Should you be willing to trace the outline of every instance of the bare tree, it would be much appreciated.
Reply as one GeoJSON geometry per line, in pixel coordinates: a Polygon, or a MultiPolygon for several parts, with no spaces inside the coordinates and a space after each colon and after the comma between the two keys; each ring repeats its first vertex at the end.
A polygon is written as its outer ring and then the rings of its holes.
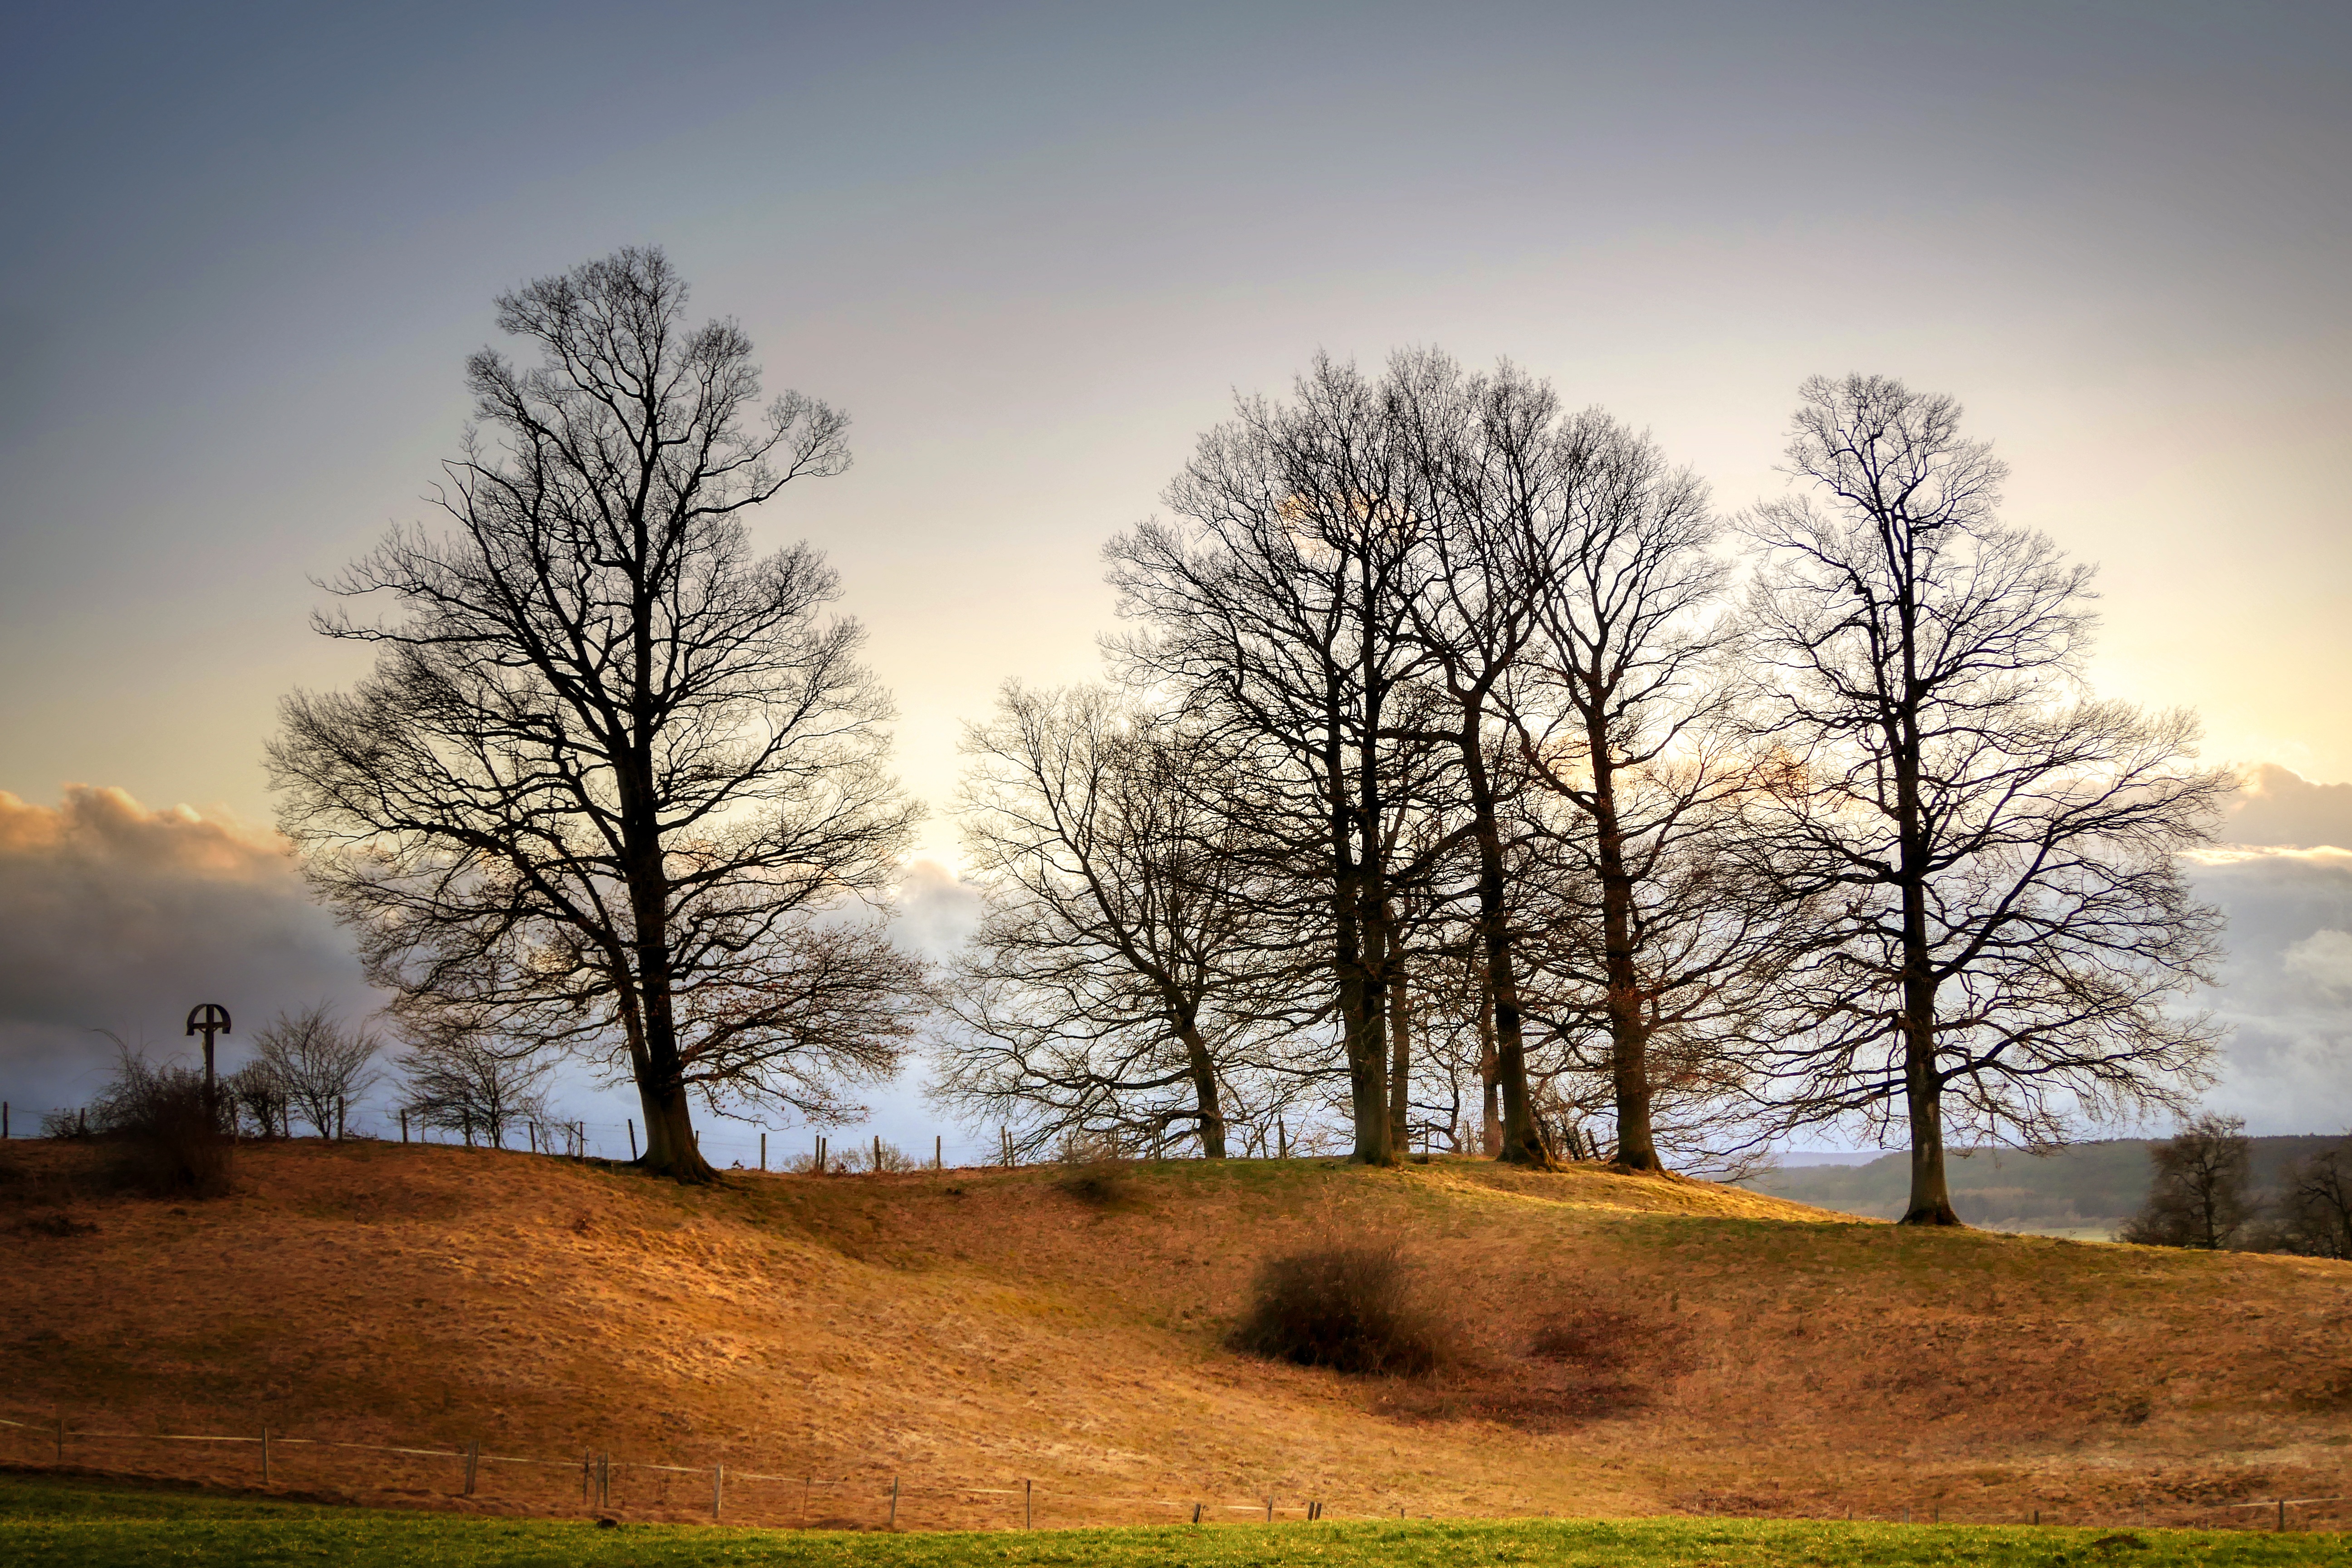
{"type": "MultiPolygon", "coordinates": [[[[329,1005],[322,1003],[296,1013],[280,1013],[256,1037],[257,1061],[266,1071],[269,1083],[289,1109],[310,1122],[316,1135],[330,1139],[340,1134],[341,1110],[347,1100],[362,1095],[374,1082],[373,1062],[381,1045],[376,1036],[364,1028],[344,1026],[329,1005]]],[[[267,1091],[255,1085],[257,1098],[267,1091]]]]}
{"type": "Polygon", "coordinates": [[[2120,1232],[2119,1239],[2138,1244],[2220,1250],[2230,1247],[2253,1214],[2249,1193],[2251,1147],[2241,1119],[2206,1115],[2196,1118],[2168,1142],[2149,1147],[2153,1181],[2142,1212],[2120,1232]]]}
{"type": "Polygon", "coordinates": [[[2180,1106],[2213,1049],[2212,1025],[2173,1004],[2211,975],[2220,918],[2189,896],[2177,857],[2205,839],[2229,774],[2189,768],[2194,721],[2090,699],[2078,675],[2091,629],[2088,567],[2068,564],[2046,537],[2000,524],[1994,511],[2004,470],[1983,444],[1961,438],[1958,405],[1879,377],[1806,383],[1787,460],[1806,491],[1759,507],[1747,528],[1769,557],[1750,600],[1755,644],[1774,677],[1759,701],[1785,765],[1759,812],[1787,893],[1823,908],[1823,940],[1794,972],[1804,1028],[1773,1068],[1796,1115],[1857,1118],[1879,1130],[1899,1113],[1912,1149],[1908,1223],[1957,1225],[1943,1174],[1948,1117],[1958,1114],[1981,1135],[2037,1144],[2054,1141],[2075,1115],[2180,1106]]]}
{"type": "Polygon", "coordinates": [[[2352,1141],[2290,1163],[2281,1174],[2276,1214],[2268,1240],[2280,1250],[2307,1256],[2352,1260],[2352,1141]]]}
{"type": "Polygon", "coordinates": [[[502,1148],[509,1129],[523,1123],[549,1119],[544,1089],[553,1064],[527,1046],[503,1045],[478,1033],[453,1026],[430,1033],[400,1057],[397,1065],[406,1086],[402,1108],[425,1128],[458,1134],[470,1147],[478,1136],[494,1148],[502,1148]]]}
{"type": "Polygon", "coordinates": [[[1321,954],[1317,964],[1333,999],[1357,1159],[1384,1164],[1397,1158],[1389,1104],[1387,994],[1392,951],[1387,829],[1396,772],[1391,733],[1396,703],[1422,664],[1400,587],[1413,530],[1411,478],[1382,389],[1350,366],[1318,358],[1284,405],[1244,401],[1233,420],[1207,434],[1166,497],[1178,523],[1147,522],[1114,540],[1106,551],[1123,613],[1142,625],[1119,646],[1138,687],[1158,687],[1239,757],[1245,789],[1227,805],[1262,837],[1266,867],[1289,866],[1297,889],[1278,912],[1321,954]]]}
{"type": "Polygon", "coordinates": [[[398,619],[320,618],[319,631],[377,647],[375,672],[347,693],[294,693],[268,756],[285,826],[316,886],[359,934],[368,972],[410,1024],[571,1047],[635,1082],[647,1123],[646,1166],[688,1181],[711,1176],[695,1144],[688,1097],[762,1099],[814,1073],[883,1071],[897,1061],[904,1017],[886,1007],[865,1037],[835,1008],[813,1038],[804,975],[812,951],[833,977],[861,953],[871,966],[829,995],[882,996],[908,969],[882,945],[835,946],[809,933],[844,906],[883,896],[916,814],[884,769],[889,700],[856,660],[863,632],[824,612],[840,593],[836,575],[805,545],[755,554],[743,518],[793,480],[846,468],[845,416],[794,392],[755,410],[760,388],[749,342],[731,321],[687,324],[685,286],[659,250],[628,249],[500,297],[498,322],[542,353],[528,370],[487,349],[467,362],[476,420],[437,499],[455,531],[397,531],[331,585],[341,595],[389,595],[398,619]]]}
{"type": "Polygon", "coordinates": [[[1481,1005],[1493,1043],[1485,1076],[1499,1090],[1499,1159],[1540,1166],[1552,1159],[1537,1127],[1528,1082],[1515,929],[1508,905],[1505,802],[1517,784],[1510,752],[1497,744],[1509,679],[1538,627],[1538,586],[1526,546],[1536,518],[1555,508],[1562,475],[1556,439],[1557,401],[1550,389],[1507,365],[1492,376],[1468,377],[1442,353],[1399,354],[1387,378],[1391,415],[1401,427],[1419,491],[1413,510],[1427,521],[1413,531],[1404,591],[1414,633],[1445,699],[1439,728],[1427,732],[1391,727],[1404,737],[1444,743],[1457,772],[1465,831],[1475,852],[1476,972],[1487,991],[1481,1005]]]}
{"type": "Polygon", "coordinates": [[[250,1116],[260,1137],[290,1136],[290,1100],[283,1082],[267,1062],[256,1058],[220,1079],[220,1089],[233,1127],[238,1117],[250,1116]]]}
{"type": "Polygon", "coordinates": [[[974,879],[985,890],[988,910],[953,986],[932,1092],[978,1122],[1020,1126],[1022,1150],[1045,1149],[1073,1134],[1108,1134],[1157,1145],[1173,1128],[1190,1127],[1207,1158],[1225,1157],[1231,1079],[1265,1027],[1247,963],[1255,900],[1215,805],[1217,760],[1200,736],[1097,687],[1036,693],[1013,684],[1003,692],[994,721],[968,728],[962,821],[974,879]]]}

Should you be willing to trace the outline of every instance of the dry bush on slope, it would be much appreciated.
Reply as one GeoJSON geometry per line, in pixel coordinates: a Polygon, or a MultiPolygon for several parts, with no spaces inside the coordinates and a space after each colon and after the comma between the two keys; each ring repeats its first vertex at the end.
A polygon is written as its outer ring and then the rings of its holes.
{"type": "Polygon", "coordinates": [[[232,1163],[230,1147],[208,1103],[202,1074],[174,1065],[152,1066],[125,1047],[115,1075],[92,1106],[92,1122],[113,1141],[112,1175],[120,1184],[154,1197],[215,1198],[229,1191],[232,1163]]]}
{"type": "Polygon", "coordinates": [[[1267,1258],[1259,1268],[1246,1316],[1233,1336],[1234,1348],[1260,1356],[1357,1375],[1418,1377],[1432,1372],[1443,1359],[1444,1336],[1441,1321],[1422,1300],[1402,1252],[1393,1244],[1358,1242],[1318,1247],[1267,1258]]]}

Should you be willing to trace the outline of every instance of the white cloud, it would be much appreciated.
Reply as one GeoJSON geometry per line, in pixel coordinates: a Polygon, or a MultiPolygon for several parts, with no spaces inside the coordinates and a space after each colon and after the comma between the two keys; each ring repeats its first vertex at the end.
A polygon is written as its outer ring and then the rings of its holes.
{"type": "Polygon", "coordinates": [[[2352,995],[2352,932],[2333,929],[2323,929],[2288,946],[2282,956],[2282,967],[2287,973],[2305,980],[2315,989],[2335,997],[2352,995]]]}
{"type": "Polygon", "coordinates": [[[2352,784],[2314,784],[2284,766],[2267,763],[2249,770],[2242,788],[2229,805],[2221,837],[2229,842],[2244,845],[2307,847],[2352,847],[2352,784]]]}
{"type": "Polygon", "coordinates": [[[2352,850],[2328,847],[2223,847],[2195,856],[2192,873],[2200,891],[2222,908],[2230,921],[2222,983],[2207,1001],[2231,1028],[2220,1083],[2206,1100],[2215,1109],[2245,1116],[2255,1132],[2335,1132],[2352,1122],[2352,850]]]}

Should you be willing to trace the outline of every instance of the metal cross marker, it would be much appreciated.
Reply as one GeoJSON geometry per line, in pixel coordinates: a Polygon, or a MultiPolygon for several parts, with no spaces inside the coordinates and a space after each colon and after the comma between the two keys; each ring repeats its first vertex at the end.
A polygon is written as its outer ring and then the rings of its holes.
{"type": "Polygon", "coordinates": [[[186,1020],[185,1032],[186,1037],[203,1036],[205,1058],[205,1100],[207,1116],[216,1115],[216,1101],[215,1059],[215,1035],[231,1032],[230,1015],[225,1007],[215,1004],[205,1004],[191,1009],[186,1020]]]}

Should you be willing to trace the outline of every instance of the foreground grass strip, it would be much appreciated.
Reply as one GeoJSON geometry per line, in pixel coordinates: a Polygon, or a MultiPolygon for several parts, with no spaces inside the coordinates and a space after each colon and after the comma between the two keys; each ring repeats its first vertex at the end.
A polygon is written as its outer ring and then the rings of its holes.
{"type": "Polygon", "coordinates": [[[0,1478],[0,1561],[17,1568],[111,1568],[118,1564],[429,1564],[438,1568],[613,1565],[650,1568],[761,1563],[833,1568],[977,1568],[1093,1564],[1121,1568],[1247,1568],[1326,1564],[1351,1568],[1541,1564],[1549,1568],[1827,1568],[1919,1564],[1948,1568],[2068,1564],[2202,1565],[2352,1563],[2345,1535],[1717,1520],[1402,1521],[897,1535],[761,1531],[643,1524],[607,1529],[582,1522],[371,1510],[19,1478],[0,1478]]]}

